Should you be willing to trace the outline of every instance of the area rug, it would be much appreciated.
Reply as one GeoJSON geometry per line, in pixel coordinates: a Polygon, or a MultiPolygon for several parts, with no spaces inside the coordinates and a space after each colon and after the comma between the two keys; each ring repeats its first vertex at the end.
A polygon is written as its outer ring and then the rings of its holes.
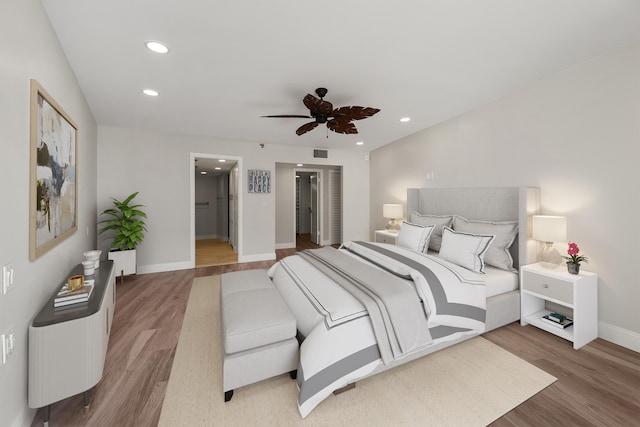
{"type": "Polygon", "coordinates": [[[303,426],[416,425],[443,426],[484,426],[495,420],[554,382],[556,378],[481,337],[477,337],[367,379],[358,382],[356,388],[338,395],[332,395],[315,408],[305,419],[301,418],[296,405],[297,391],[296,383],[286,374],[235,390],[232,400],[225,404],[222,384],[219,309],[219,275],[194,279],[159,421],[160,426],[303,426]]]}

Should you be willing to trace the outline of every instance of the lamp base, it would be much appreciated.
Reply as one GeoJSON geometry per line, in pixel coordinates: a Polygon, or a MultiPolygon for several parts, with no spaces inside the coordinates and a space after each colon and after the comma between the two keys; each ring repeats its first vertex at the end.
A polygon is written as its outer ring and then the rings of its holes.
{"type": "Polygon", "coordinates": [[[562,256],[559,253],[553,246],[553,242],[545,242],[538,256],[539,263],[547,268],[554,268],[559,266],[562,264],[563,260],[562,256]]]}
{"type": "Polygon", "coordinates": [[[391,219],[385,226],[385,229],[388,231],[397,232],[399,231],[401,227],[401,223],[399,222],[395,219],[391,219]]]}

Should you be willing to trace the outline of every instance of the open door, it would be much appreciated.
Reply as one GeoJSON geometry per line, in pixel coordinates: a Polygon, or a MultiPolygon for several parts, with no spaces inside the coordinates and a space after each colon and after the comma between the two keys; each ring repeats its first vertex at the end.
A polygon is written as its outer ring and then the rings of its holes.
{"type": "Polygon", "coordinates": [[[319,210],[320,203],[319,198],[320,192],[319,188],[320,184],[317,173],[312,173],[310,176],[310,223],[311,224],[310,228],[311,240],[313,244],[321,245],[320,225],[319,216],[320,208],[319,210]]]}

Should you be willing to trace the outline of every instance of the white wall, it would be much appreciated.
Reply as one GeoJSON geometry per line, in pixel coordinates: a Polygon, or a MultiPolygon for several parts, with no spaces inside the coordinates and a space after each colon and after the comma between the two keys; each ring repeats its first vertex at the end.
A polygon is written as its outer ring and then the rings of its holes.
{"type": "MultiPolygon", "coordinates": [[[[271,193],[263,194],[248,193],[246,186],[247,170],[252,169],[269,170],[275,176],[276,162],[343,166],[344,180],[344,239],[366,239],[369,233],[368,215],[369,197],[368,183],[361,178],[369,175],[369,164],[363,152],[331,150],[329,159],[313,159],[313,149],[269,144],[261,149],[258,143],[226,140],[216,138],[166,134],[126,128],[99,126],[98,133],[98,208],[100,212],[109,205],[111,197],[119,198],[140,190],[137,200],[146,206],[148,231],[144,241],[138,248],[139,273],[187,268],[190,258],[190,153],[210,154],[234,156],[242,159],[242,227],[239,260],[243,262],[275,258],[276,238],[276,195],[279,190],[276,186],[271,193]]],[[[106,247],[106,242],[100,241],[101,248],[106,247]]]]}
{"type": "Polygon", "coordinates": [[[0,266],[12,262],[15,272],[15,289],[6,295],[0,294],[0,333],[13,326],[16,336],[16,349],[6,365],[0,367],[0,426],[29,426],[36,411],[27,406],[28,328],[32,320],[55,291],[66,279],[72,268],[82,260],[82,252],[95,247],[96,219],[96,124],[39,0],[1,0],[0,5],[0,142],[2,149],[2,165],[0,169],[0,181],[2,185],[2,198],[0,218],[0,266]],[[78,125],[78,231],[69,238],[34,261],[29,261],[29,172],[30,158],[29,91],[30,79],[36,79],[78,125]]]}
{"type": "MultiPolygon", "coordinates": [[[[537,186],[541,188],[543,213],[565,215],[568,220],[568,238],[577,243],[591,261],[582,268],[599,274],[599,316],[601,337],[640,351],[640,269],[635,266],[640,234],[637,227],[640,202],[638,162],[640,155],[640,43],[624,49],[617,50],[548,78],[502,99],[374,151],[371,156],[370,187],[377,190],[371,194],[370,220],[373,228],[382,228],[385,222],[381,215],[383,203],[405,202],[405,188],[413,187],[537,186]],[[427,172],[433,172],[434,180],[426,180],[427,172]]],[[[558,245],[563,254],[567,245],[558,245]]]]}

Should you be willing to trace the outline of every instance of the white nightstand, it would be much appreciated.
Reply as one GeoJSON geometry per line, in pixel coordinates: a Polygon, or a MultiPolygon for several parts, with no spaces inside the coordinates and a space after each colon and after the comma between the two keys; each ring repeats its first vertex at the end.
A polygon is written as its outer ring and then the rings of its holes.
{"type": "Polygon", "coordinates": [[[537,263],[521,267],[521,325],[530,324],[551,333],[573,342],[573,346],[576,350],[598,337],[597,292],[597,274],[581,270],[580,275],[568,274],[566,265],[551,267],[537,263]],[[573,319],[573,325],[563,330],[540,319],[546,314],[552,311],[556,311],[569,316],[573,319]],[[560,308],[551,310],[546,307],[546,302],[554,303],[560,308]]]}
{"type": "Polygon", "coordinates": [[[375,230],[375,242],[383,243],[396,244],[396,240],[398,235],[398,232],[393,232],[386,230],[375,230]]]}

